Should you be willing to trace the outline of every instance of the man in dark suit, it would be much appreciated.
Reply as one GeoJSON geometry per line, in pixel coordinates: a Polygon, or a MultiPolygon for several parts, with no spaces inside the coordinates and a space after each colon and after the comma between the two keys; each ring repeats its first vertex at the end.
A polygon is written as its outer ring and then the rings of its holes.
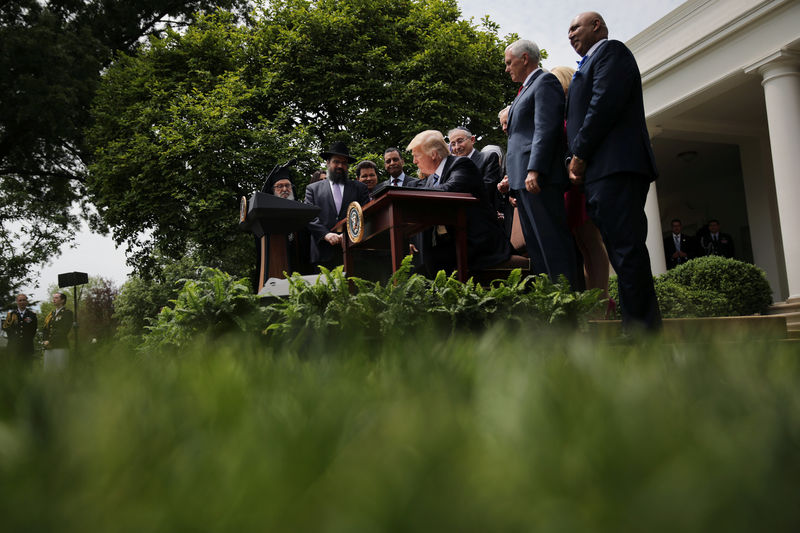
{"type": "Polygon", "coordinates": [[[713,219],[708,222],[708,231],[704,233],[701,239],[703,249],[705,255],[717,255],[729,258],[735,258],[735,252],[733,240],[729,234],[720,232],[720,224],[717,219],[713,219]]]}
{"type": "Polygon", "coordinates": [[[545,273],[555,282],[563,274],[574,288],[576,272],[574,246],[567,224],[564,197],[568,182],[564,161],[565,147],[563,121],[565,100],[562,86],[553,74],[544,72],[539,66],[539,48],[533,41],[519,40],[508,46],[505,51],[506,70],[514,81],[523,84],[508,113],[508,148],[506,167],[510,187],[517,199],[518,211],[532,267],[536,273],[545,273]]]}
{"type": "Polygon", "coordinates": [[[380,183],[379,186],[390,185],[396,186],[411,187],[416,186],[417,179],[407,175],[404,171],[404,161],[398,148],[390,147],[384,151],[384,166],[389,178],[380,183]]]}
{"type": "Polygon", "coordinates": [[[671,221],[671,232],[664,240],[665,255],[668,269],[671,269],[696,257],[696,246],[695,241],[692,237],[682,233],[682,224],[680,220],[676,218],[671,221]]]}
{"type": "Polygon", "coordinates": [[[368,188],[362,183],[348,179],[348,167],[357,160],[350,156],[348,147],[342,142],[333,142],[328,151],[320,153],[327,165],[327,179],[308,185],[305,194],[305,202],[320,207],[321,211],[318,216],[307,225],[311,235],[310,258],[313,264],[331,268],[342,264],[342,234],[329,231],[338,221],[346,217],[347,207],[353,200],[364,206],[369,200],[368,188]]]}
{"type": "Polygon", "coordinates": [[[28,297],[24,294],[17,294],[16,299],[17,308],[8,312],[1,328],[6,332],[8,339],[8,349],[10,353],[17,357],[22,361],[31,361],[34,353],[34,340],[37,329],[37,315],[31,310],[27,308],[28,302],[28,297]]]}
{"type": "Polygon", "coordinates": [[[628,333],[637,326],[652,330],[660,327],[661,319],[653,283],[649,254],[646,247],[647,223],[644,207],[650,183],[658,176],[645,121],[640,73],[632,53],[620,41],[608,40],[608,30],[601,16],[593,11],[579,15],[571,22],[568,35],[572,46],[582,58],[568,91],[566,112],[567,122],[567,139],[571,156],[569,165],[570,179],[585,186],[588,214],[600,230],[612,265],[618,275],[623,325],[628,333]]]}
{"type": "MultiPolygon", "coordinates": [[[[414,157],[414,162],[422,172],[428,175],[423,187],[446,191],[470,193],[481,202],[467,209],[467,256],[468,266],[471,271],[482,270],[502,263],[508,260],[511,254],[510,245],[498,220],[494,210],[487,201],[483,182],[477,167],[469,158],[450,155],[448,147],[441,132],[434,130],[427,130],[417,135],[408,146],[414,157]]],[[[454,243],[448,234],[437,230],[433,236],[437,243],[428,250],[422,250],[424,263],[429,274],[433,274],[440,269],[451,271],[455,269],[455,250],[454,243]]]]}
{"type": "Polygon", "coordinates": [[[45,319],[43,328],[44,364],[44,370],[56,370],[64,368],[68,364],[69,354],[69,343],[68,336],[73,326],[74,318],[72,311],[66,308],[67,297],[65,293],[58,292],[53,294],[53,302],[55,309],[49,313],[45,319]]]}
{"type": "Polygon", "coordinates": [[[476,138],[470,131],[463,127],[451,129],[448,133],[450,152],[454,155],[458,156],[469,157],[478,168],[482,178],[488,201],[497,209],[497,203],[496,199],[497,191],[497,185],[503,177],[498,155],[494,153],[484,153],[475,149],[474,146],[476,138]]]}

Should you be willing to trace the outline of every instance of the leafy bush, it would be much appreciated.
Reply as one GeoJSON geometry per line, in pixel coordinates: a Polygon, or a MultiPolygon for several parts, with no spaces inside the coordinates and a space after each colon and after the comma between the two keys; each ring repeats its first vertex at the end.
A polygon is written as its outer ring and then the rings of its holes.
{"type": "Polygon", "coordinates": [[[148,327],[149,333],[144,336],[143,349],[185,345],[199,336],[207,335],[213,337],[236,331],[244,332],[256,330],[257,326],[255,321],[259,312],[258,297],[253,295],[248,279],[235,279],[228,274],[213,268],[204,267],[198,280],[184,280],[184,284],[176,300],[169,300],[173,307],[165,306],[158,315],[153,326],[148,327]]]}
{"type": "Polygon", "coordinates": [[[733,259],[716,256],[705,256],[687,262],[665,273],[663,277],[691,290],[698,291],[710,291],[719,295],[728,302],[728,315],[747,315],[764,312],[772,302],[772,293],[764,271],[754,265],[733,259]]]}
{"type": "MultiPolygon", "coordinates": [[[[661,313],[664,318],[679,318],[733,316],[747,315],[764,312],[772,301],[771,290],[763,270],[751,264],[718,256],[708,256],[691,260],[659,276],[654,277],[654,283],[661,313]]],[[[609,282],[609,295],[619,302],[618,281],[617,276],[613,276],[609,282]]]]}
{"type": "Polygon", "coordinates": [[[411,272],[411,259],[409,255],[386,285],[353,277],[345,277],[340,267],[331,271],[323,268],[318,283],[310,284],[297,274],[290,279],[290,295],[263,308],[258,307],[259,298],[251,293],[247,280],[236,280],[219,270],[205,268],[200,280],[187,280],[176,300],[162,310],[145,338],[144,349],[166,346],[182,346],[197,336],[206,333],[215,336],[235,330],[255,334],[266,333],[268,340],[284,344],[301,343],[310,338],[323,338],[327,346],[342,338],[351,343],[356,336],[368,341],[424,329],[453,333],[458,330],[481,330],[495,322],[509,322],[528,329],[549,325],[575,327],[600,305],[600,291],[572,292],[566,280],[553,284],[546,275],[522,278],[520,270],[512,271],[507,280],[497,280],[487,289],[470,280],[463,283],[441,271],[433,281],[411,272]]]}
{"type": "Polygon", "coordinates": [[[340,331],[349,336],[361,331],[368,337],[378,338],[423,328],[445,329],[450,331],[482,329],[495,322],[510,322],[529,328],[547,325],[562,325],[575,326],[600,304],[600,290],[573,293],[565,280],[554,285],[546,275],[522,277],[519,269],[512,271],[507,280],[497,280],[487,289],[469,279],[465,284],[441,271],[433,281],[411,272],[411,256],[404,259],[401,267],[385,285],[353,277],[345,278],[340,267],[332,271],[322,269],[322,281],[312,285],[297,274],[290,279],[290,297],[267,307],[269,325],[265,331],[274,337],[291,340],[306,336],[311,332],[323,330],[329,334],[328,341],[340,331]],[[351,293],[350,282],[354,289],[351,293]]]}

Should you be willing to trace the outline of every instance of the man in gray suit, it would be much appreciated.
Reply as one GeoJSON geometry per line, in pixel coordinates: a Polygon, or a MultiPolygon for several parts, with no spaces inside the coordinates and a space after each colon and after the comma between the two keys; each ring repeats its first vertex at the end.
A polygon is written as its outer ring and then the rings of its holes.
{"type": "Polygon", "coordinates": [[[532,267],[536,273],[546,273],[554,282],[563,274],[575,288],[575,256],[573,243],[567,226],[564,197],[569,182],[564,162],[566,148],[564,130],[565,97],[563,88],[555,76],[539,67],[539,47],[530,40],[518,40],[505,49],[505,69],[514,81],[522,84],[517,97],[511,105],[508,114],[508,148],[506,167],[510,188],[516,198],[523,232],[532,267]]]}
{"type": "Polygon", "coordinates": [[[333,142],[327,152],[322,152],[321,155],[326,162],[328,179],[307,185],[304,202],[321,208],[319,215],[307,225],[311,235],[310,258],[312,264],[331,268],[342,264],[342,234],[329,231],[338,221],[346,217],[347,207],[353,200],[364,206],[369,200],[369,191],[363,183],[348,179],[348,166],[357,160],[350,156],[348,147],[342,142],[333,142]]]}

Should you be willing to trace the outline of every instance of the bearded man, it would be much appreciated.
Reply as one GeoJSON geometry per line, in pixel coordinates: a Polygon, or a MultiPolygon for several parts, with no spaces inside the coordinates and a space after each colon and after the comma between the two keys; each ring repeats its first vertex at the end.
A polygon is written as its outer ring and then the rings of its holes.
{"type": "Polygon", "coordinates": [[[362,206],[369,202],[369,190],[363,183],[348,179],[349,165],[355,163],[357,159],[350,155],[348,147],[342,142],[333,142],[328,150],[320,154],[326,162],[328,179],[308,185],[305,194],[305,203],[320,207],[321,211],[317,217],[307,225],[311,235],[310,256],[312,264],[331,268],[342,264],[342,234],[330,231],[338,221],[346,217],[347,207],[351,202],[356,201],[362,206]]]}

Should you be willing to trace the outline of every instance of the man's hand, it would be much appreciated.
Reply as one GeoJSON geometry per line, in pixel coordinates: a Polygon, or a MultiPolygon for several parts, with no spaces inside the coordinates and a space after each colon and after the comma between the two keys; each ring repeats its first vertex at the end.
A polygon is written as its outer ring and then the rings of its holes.
{"type": "Polygon", "coordinates": [[[577,156],[573,155],[568,168],[569,172],[569,178],[572,183],[577,185],[582,184],[585,176],[586,166],[585,161],[581,159],[577,156]]]}
{"type": "Polygon", "coordinates": [[[326,234],[324,238],[329,244],[333,246],[340,245],[342,241],[342,235],[337,233],[330,232],[326,234]]]}
{"type": "Polygon", "coordinates": [[[508,194],[510,188],[508,176],[507,175],[503,177],[503,178],[497,185],[497,190],[502,194],[508,194]]]}
{"type": "Polygon", "coordinates": [[[525,182],[526,190],[533,194],[537,194],[541,192],[541,189],[538,183],[538,171],[529,170],[525,182]]]}

